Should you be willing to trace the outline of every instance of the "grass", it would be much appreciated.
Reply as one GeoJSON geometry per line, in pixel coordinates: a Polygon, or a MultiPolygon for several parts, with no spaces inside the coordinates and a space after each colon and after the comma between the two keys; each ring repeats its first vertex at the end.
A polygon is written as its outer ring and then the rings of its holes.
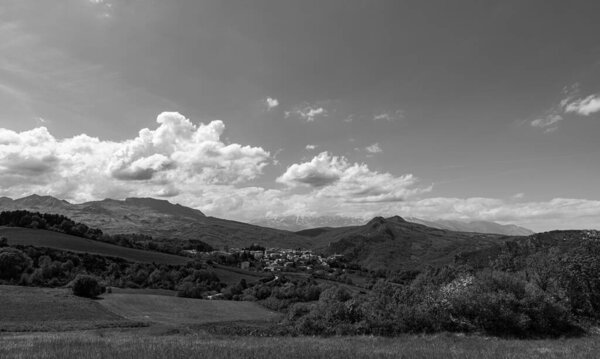
{"type": "Polygon", "coordinates": [[[0,286],[0,331],[53,331],[83,329],[115,327],[140,326],[140,323],[130,321],[104,308],[96,301],[75,297],[66,289],[37,288],[10,286],[0,286]]]}
{"type": "Polygon", "coordinates": [[[0,236],[7,237],[10,245],[28,245],[84,253],[88,253],[121,258],[137,262],[178,265],[185,264],[190,258],[162,253],[123,247],[111,244],[51,231],[33,229],[12,227],[0,227],[0,236]]]}
{"type": "Polygon", "coordinates": [[[326,338],[304,337],[265,338],[249,337],[216,337],[204,334],[184,335],[143,335],[130,331],[98,331],[94,332],[23,334],[0,337],[0,358],[80,358],[84,359],[111,358],[198,358],[284,358],[288,359],[303,358],[401,358],[409,359],[442,358],[462,358],[471,359],[490,358],[494,359],[547,358],[597,358],[600,351],[600,342],[595,337],[575,339],[532,341],[504,340],[491,338],[448,335],[424,336],[405,336],[397,338],[357,337],[340,337],[326,338]]]}
{"type": "Polygon", "coordinates": [[[169,325],[194,325],[217,322],[238,321],[266,321],[278,319],[279,314],[266,309],[253,302],[219,301],[202,300],[158,295],[123,293],[104,294],[104,296],[97,302],[109,311],[134,321],[140,321],[151,322],[169,325]]]}

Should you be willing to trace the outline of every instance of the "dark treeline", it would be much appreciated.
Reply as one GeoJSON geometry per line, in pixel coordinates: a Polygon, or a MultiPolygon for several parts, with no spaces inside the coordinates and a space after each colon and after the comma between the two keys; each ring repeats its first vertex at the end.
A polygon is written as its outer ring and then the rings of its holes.
{"type": "Polygon", "coordinates": [[[201,252],[208,252],[214,249],[208,244],[199,240],[188,240],[158,239],[147,235],[135,234],[120,234],[112,235],[104,234],[100,229],[88,227],[86,224],[76,222],[65,216],[57,214],[50,214],[35,212],[31,212],[24,210],[19,210],[15,211],[5,211],[0,213],[0,226],[22,227],[27,228],[48,230],[104,242],[126,247],[138,249],[149,250],[179,255],[183,250],[195,250],[201,252]]]}
{"type": "Polygon", "coordinates": [[[20,245],[9,247],[4,243],[0,243],[0,284],[10,284],[30,286],[57,287],[68,285],[79,275],[92,275],[100,279],[103,285],[126,288],[145,288],[177,290],[181,296],[199,297],[207,292],[218,292],[225,286],[214,273],[207,268],[205,264],[193,260],[184,265],[169,265],[149,263],[133,263],[120,258],[103,256],[85,253],[76,253],[47,248],[20,245]]]}

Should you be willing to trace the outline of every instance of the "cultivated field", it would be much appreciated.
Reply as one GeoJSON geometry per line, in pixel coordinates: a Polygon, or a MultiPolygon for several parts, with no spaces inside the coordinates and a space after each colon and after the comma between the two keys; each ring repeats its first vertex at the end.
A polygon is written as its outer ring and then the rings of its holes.
{"type": "Polygon", "coordinates": [[[207,323],[235,321],[265,321],[277,319],[280,315],[266,309],[253,302],[219,301],[201,300],[160,295],[144,294],[114,293],[104,295],[98,302],[107,310],[133,321],[143,321],[176,326],[181,325],[195,325],[207,323]]]}
{"type": "Polygon", "coordinates": [[[597,358],[600,351],[600,341],[596,338],[532,341],[504,340],[489,338],[448,335],[424,336],[405,336],[397,338],[359,337],[340,337],[326,338],[304,337],[265,338],[249,337],[216,337],[203,334],[183,335],[140,335],[131,331],[97,331],[91,332],[22,334],[0,336],[0,358],[39,358],[54,359],[79,358],[83,359],[118,358],[140,359],[165,358],[250,358],[284,358],[288,359],[303,358],[379,358],[432,359],[443,358],[490,359],[585,358],[597,358]]]}
{"type": "Polygon", "coordinates": [[[107,256],[117,257],[136,262],[179,265],[186,263],[189,259],[185,257],[156,252],[128,248],[65,234],[51,231],[24,228],[10,227],[0,227],[0,235],[8,238],[10,245],[28,245],[44,247],[75,252],[82,252],[107,256]]]}

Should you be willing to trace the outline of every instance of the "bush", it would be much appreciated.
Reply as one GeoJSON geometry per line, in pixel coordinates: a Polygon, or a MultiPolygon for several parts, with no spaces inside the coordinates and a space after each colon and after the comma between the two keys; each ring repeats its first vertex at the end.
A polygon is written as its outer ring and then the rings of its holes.
{"type": "Polygon", "coordinates": [[[523,337],[530,336],[557,336],[574,331],[575,327],[573,318],[567,307],[558,302],[546,293],[530,283],[505,273],[493,273],[493,274],[480,277],[469,290],[451,299],[449,304],[453,315],[481,330],[494,335],[523,337]]]}
{"type": "Polygon", "coordinates": [[[32,266],[32,262],[31,258],[21,251],[14,248],[7,247],[0,249],[0,278],[9,280],[13,279],[17,279],[21,277],[21,274],[28,270],[32,266]]]}
{"type": "Polygon", "coordinates": [[[105,287],[101,286],[96,278],[92,276],[86,275],[78,275],[74,281],[72,289],[74,295],[82,297],[91,298],[95,298],[101,294],[105,291],[105,287]]]}

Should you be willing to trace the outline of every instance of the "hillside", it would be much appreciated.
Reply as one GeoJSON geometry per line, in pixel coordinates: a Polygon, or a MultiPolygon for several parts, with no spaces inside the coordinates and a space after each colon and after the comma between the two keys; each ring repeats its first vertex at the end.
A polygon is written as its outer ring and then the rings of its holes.
{"type": "Polygon", "coordinates": [[[199,239],[217,248],[221,248],[226,245],[232,247],[241,247],[256,243],[269,247],[308,248],[312,245],[310,239],[290,232],[257,226],[239,222],[205,216],[202,212],[163,200],[158,200],[150,198],[128,198],[122,201],[109,199],[78,204],[74,204],[51,197],[34,195],[15,200],[5,197],[0,198],[0,211],[21,209],[45,213],[55,213],[67,216],[75,221],[84,223],[91,227],[99,228],[106,233],[110,234],[125,233],[135,233],[148,235],[159,238],[199,239]]]}
{"type": "Polygon", "coordinates": [[[328,254],[342,254],[350,260],[370,269],[406,270],[419,268],[425,265],[440,265],[452,263],[456,255],[465,251],[470,251],[492,247],[504,241],[509,237],[499,235],[449,231],[430,227],[405,221],[399,216],[386,219],[378,216],[363,226],[323,229],[322,233],[315,235],[312,240],[328,254]]]}
{"type": "Polygon", "coordinates": [[[563,255],[568,254],[587,242],[600,242],[600,231],[594,230],[557,230],[549,232],[538,233],[525,237],[510,238],[507,240],[490,247],[477,249],[461,253],[457,258],[457,263],[462,264],[467,264],[477,268],[488,266],[490,262],[496,259],[501,255],[508,255],[519,259],[514,263],[527,263],[526,258],[541,253],[551,251],[563,255]]]}
{"type": "Polygon", "coordinates": [[[80,237],[73,236],[58,232],[25,228],[7,227],[0,227],[0,236],[8,237],[10,245],[28,245],[40,247],[44,247],[75,252],[96,254],[106,256],[122,258],[130,261],[137,262],[178,265],[185,264],[189,259],[185,257],[156,252],[123,247],[80,237]]]}

